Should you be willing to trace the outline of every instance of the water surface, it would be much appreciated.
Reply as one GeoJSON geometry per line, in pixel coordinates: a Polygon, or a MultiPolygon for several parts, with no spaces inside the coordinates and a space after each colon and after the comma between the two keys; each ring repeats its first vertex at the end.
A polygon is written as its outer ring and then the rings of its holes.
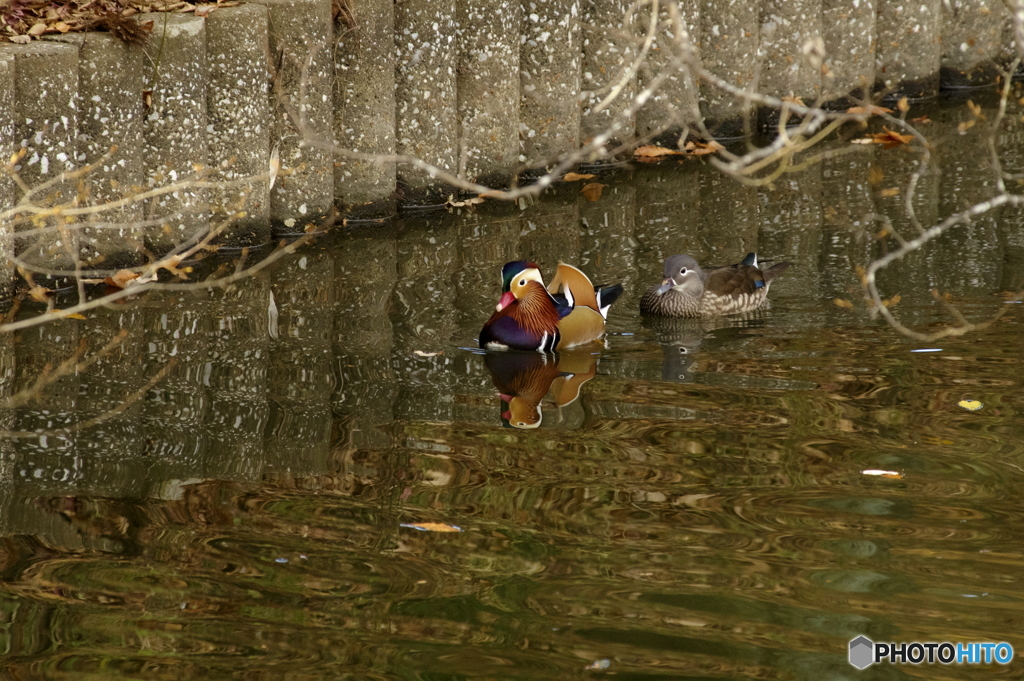
{"type": "MultiPolygon", "coordinates": [[[[23,397],[0,413],[0,532],[0,678],[277,679],[562,679],[613,675],[621,679],[985,678],[1020,674],[1020,667],[877,667],[859,673],[846,663],[847,642],[861,633],[879,641],[1007,641],[1024,653],[1023,513],[1017,491],[1024,483],[1022,311],[1003,294],[1024,289],[1024,221],[1019,210],[995,212],[949,234],[879,277],[900,318],[924,331],[951,320],[930,292],[943,292],[975,322],[1015,306],[985,331],[927,344],[905,338],[867,314],[856,269],[893,246],[874,214],[908,230],[899,192],[916,160],[913,150],[862,147],[759,189],[739,185],[697,160],[603,173],[601,199],[588,202],[570,182],[533,203],[349,229],[321,239],[235,288],[154,294],[1,338],[2,392],[23,397]],[[607,344],[558,356],[485,356],[474,349],[476,334],[498,299],[501,263],[526,257],[550,272],[560,260],[580,265],[598,283],[624,282],[626,293],[610,314],[607,344]],[[744,319],[651,323],[636,312],[642,290],[658,282],[663,257],[686,251],[709,265],[733,262],[750,251],[794,264],[772,287],[770,308],[744,319]],[[498,392],[547,393],[521,429],[498,392]],[[123,330],[127,337],[90,363],[85,361],[123,330]],[[60,366],[80,348],[82,364],[60,366]]],[[[992,193],[993,177],[981,159],[983,126],[956,130],[972,114],[959,102],[931,111],[937,168],[922,179],[915,205],[927,224],[992,193]]],[[[1009,170],[1020,160],[1020,123],[1002,134],[1009,170]]]]}

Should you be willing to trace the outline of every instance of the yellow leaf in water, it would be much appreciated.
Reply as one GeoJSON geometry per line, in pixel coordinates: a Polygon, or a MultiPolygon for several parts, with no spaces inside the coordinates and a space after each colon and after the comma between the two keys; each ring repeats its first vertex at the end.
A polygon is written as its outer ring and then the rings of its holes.
{"type": "Polygon", "coordinates": [[[958,132],[963,133],[975,126],[976,120],[971,120],[969,121],[964,121],[958,124],[958,132]]]}
{"type": "Polygon", "coordinates": [[[595,177],[593,174],[581,174],[573,172],[569,172],[564,175],[562,179],[565,181],[576,181],[588,179],[595,177]]]}
{"type": "Polygon", "coordinates": [[[862,114],[877,115],[881,113],[893,113],[893,109],[873,105],[869,105],[868,107],[855,106],[847,109],[846,113],[853,114],[862,114]]]}
{"type": "Polygon", "coordinates": [[[641,158],[654,158],[663,156],[684,154],[685,152],[677,150],[674,150],[654,145],[643,145],[634,150],[634,156],[641,158]]]}
{"type": "Polygon", "coordinates": [[[593,202],[599,200],[606,185],[595,182],[586,184],[581,190],[582,195],[583,194],[587,201],[593,202]]]}
{"type": "Polygon", "coordinates": [[[981,106],[976,104],[971,100],[967,100],[967,106],[974,116],[980,118],[984,118],[981,106]]]}
{"type": "Polygon", "coordinates": [[[852,302],[848,300],[839,298],[834,298],[833,303],[838,307],[846,309],[852,309],[854,306],[852,302]]]}
{"type": "Polygon", "coordinates": [[[910,107],[909,101],[907,97],[903,97],[898,101],[897,107],[901,112],[905,112],[909,111],[910,107]]]}
{"type": "Polygon", "coordinates": [[[440,523],[426,522],[422,523],[401,523],[401,527],[413,529],[421,531],[436,532],[462,532],[461,528],[457,526],[440,523]]]}
{"type": "Polygon", "coordinates": [[[888,308],[888,307],[892,307],[899,303],[901,299],[901,297],[898,293],[890,298],[883,301],[883,305],[888,308]]]}
{"type": "Polygon", "coordinates": [[[899,187],[892,187],[883,190],[878,194],[882,197],[891,197],[898,196],[900,192],[899,187]]]}
{"type": "Polygon", "coordinates": [[[979,401],[975,400],[965,400],[958,401],[958,406],[969,411],[975,411],[979,410],[983,407],[983,403],[979,401]]]}
{"type": "Polygon", "coordinates": [[[884,178],[884,171],[880,167],[876,166],[872,166],[869,170],[868,175],[868,180],[869,184],[874,185],[879,185],[884,178]]]}

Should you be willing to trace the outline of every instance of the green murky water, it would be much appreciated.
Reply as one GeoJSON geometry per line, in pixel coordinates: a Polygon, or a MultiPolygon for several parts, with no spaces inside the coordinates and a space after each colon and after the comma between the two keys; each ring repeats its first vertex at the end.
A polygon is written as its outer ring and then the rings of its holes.
{"type": "MultiPolygon", "coordinates": [[[[916,156],[871,145],[756,189],[740,186],[695,160],[598,176],[607,187],[595,202],[569,184],[536,203],[333,234],[234,289],[152,295],[0,339],[0,389],[26,398],[0,411],[0,554],[0,679],[273,679],[739,679],[1003,678],[1021,675],[1022,661],[1003,667],[880,666],[859,673],[846,662],[847,641],[861,633],[877,641],[1008,641],[1024,654],[1024,516],[1019,491],[1024,483],[1023,304],[984,331],[928,344],[905,339],[866,314],[856,268],[893,246],[871,214],[885,214],[907,229],[899,193],[916,156]],[[474,350],[476,334],[498,298],[501,263],[533,258],[548,272],[560,260],[578,264],[598,283],[624,282],[627,292],[611,313],[607,346],[544,361],[538,356],[485,357],[474,350]],[[651,325],[636,314],[639,295],[658,280],[663,256],[687,251],[709,264],[734,262],[751,250],[795,264],[771,289],[772,308],[749,319],[651,325]],[[528,395],[548,392],[537,429],[510,429],[498,394],[512,385],[528,395]],[[125,337],[87,366],[60,365],[80,348],[83,363],[123,330],[125,337]]],[[[880,277],[902,320],[926,330],[948,318],[929,290],[947,292],[968,319],[981,320],[1010,305],[1000,293],[1024,289],[1024,213],[1005,209],[952,232],[880,277]]],[[[983,163],[983,125],[957,132],[970,113],[961,105],[931,112],[937,171],[923,176],[915,204],[925,224],[991,194],[994,179],[983,163]]],[[[1009,171],[1023,166],[1019,123],[1001,136],[1009,171]]]]}

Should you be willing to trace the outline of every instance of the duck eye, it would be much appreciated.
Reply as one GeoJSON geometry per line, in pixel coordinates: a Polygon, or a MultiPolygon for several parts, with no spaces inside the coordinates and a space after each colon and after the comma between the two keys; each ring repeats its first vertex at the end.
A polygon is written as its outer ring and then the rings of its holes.
{"type": "Polygon", "coordinates": [[[526,282],[525,278],[523,279],[521,279],[519,283],[519,286],[525,286],[526,282]]]}
{"type": "Polygon", "coordinates": [[[684,267],[680,270],[680,274],[684,276],[687,272],[688,271],[686,267],[684,267]]]}

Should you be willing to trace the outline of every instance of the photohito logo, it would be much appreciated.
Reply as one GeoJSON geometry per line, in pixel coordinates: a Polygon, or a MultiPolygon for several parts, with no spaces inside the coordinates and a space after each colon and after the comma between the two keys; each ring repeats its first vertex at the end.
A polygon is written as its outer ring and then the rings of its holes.
{"type": "Polygon", "coordinates": [[[955,643],[945,642],[913,642],[907,643],[875,642],[862,635],[849,641],[848,661],[852,666],[862,670],[873,664],[886,661],[892,664],[919,664],[923,663],[960,664],[1009,664],[1014,655],[1013,647],[1007,642],[988,642],[955,643]]]}

